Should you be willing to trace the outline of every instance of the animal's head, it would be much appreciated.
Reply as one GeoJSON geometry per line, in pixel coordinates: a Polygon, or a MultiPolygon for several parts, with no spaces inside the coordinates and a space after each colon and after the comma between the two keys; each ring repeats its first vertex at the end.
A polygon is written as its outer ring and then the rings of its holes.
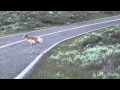
{"type": "Polygon", "coordinates": [[[27,38],[28,36],[26,32],[23,37],[23,38],[27,38]]]}

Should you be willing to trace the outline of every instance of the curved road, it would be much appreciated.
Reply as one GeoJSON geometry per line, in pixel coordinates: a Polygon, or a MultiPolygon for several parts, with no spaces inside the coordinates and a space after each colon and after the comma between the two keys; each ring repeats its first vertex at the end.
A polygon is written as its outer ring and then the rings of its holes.
{"type": "MultiPolygon", "coordinates": [[[[0,79],[13,79],[25,69],[38,55],[36,54],[29,54],[30,50],[30,44],[23,40],[23,35],[22,33],[20,34],[14,35],[0,38],[0,79]]],[[[59,41],[63,40],[63,39],[71,37],[77,35],[87,32],[88,32],[105,27],[107,27],[115,25],[120,24],[120,16],[115,16],[113,17],[106,18],[100,19],[92,20],[79,23],[77,23],[69,25],[61,26],[47,29],[34,31],[28,33],[29,35],[33,35],[40,36],[44,39],[43,45],[44,43],[45,47],[44,50],[48,49],[51,46],[59,41]]],[[[35,51],[38,52],[39,52],[39,50],[37,46],[34,46],[35,51]]]]}

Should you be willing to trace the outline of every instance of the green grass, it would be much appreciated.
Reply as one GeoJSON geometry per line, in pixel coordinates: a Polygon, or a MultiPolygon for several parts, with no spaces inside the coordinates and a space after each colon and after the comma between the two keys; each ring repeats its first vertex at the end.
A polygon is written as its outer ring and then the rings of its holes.
{"type": "MultiPolygon", "coordinates": [[[[107,45],[106,42],[107,41],[101,40],[102,44],[98,42],[97,44],[98,45],[91,48],[87,48],[83,46],[82,45],[84,38],[90,35],[97,34],[102,34],[103,39],[107,37],[105,36],[109,37],[114,35],[113,31],[114,32],[116,33],[115,35],[120,32],[120,26],[112,26],[112,27],[98,31],[93,32],[85,34],[69,40],[65,41],[54,47],[40,65],[38,63],[37,67],[29,78],[32,79],[87,79],[98,78],[102,79],[109,78],[120,78],[120,64],[119,60],[120,56],[120,41],[116,40],[119,38],[115,37],[114,40],[115,43],[111,43],[112,40],[109,41],[107,45]],[[105,69],[107,73],[108,74],[103,73],[104,69],[103,70],[103,66],[107,69],[105,69]],[[110,60],[111,63],[107,62],[108,61],[106,60],[110,60]],[[112,65],[115,67],[111,68],[111,66],[112,65]],[[117,50],[112,49],[113,47],[117,50]],[[105,60],[105,62],[103,63],[103,60],[105,60]],[[108,63],[110,64],[107,65],[107,63],[108,63]],[[104,63],[105,63],[106,63],[105,66],[104,63]],[[108,35],[110,34],[110,36],[108,35]],[[110,33],[111,32],[111,35],[110,33]],[[107,68],[108,67],[110,68],[107,68]]],[[[114,37],[110,37],[112,38],[114,37]]]]}
{"type": "Polygon", "coordinates": [[[49,59],[45,59],[41,66],[34,71],[34,74],[29,78],[32,79],[73,79],[82,78],[80,79],[85,78],[92,78],[92,74],[94,71],[90,70],[92,71],[86,71],[88,70],[81,69],[78,67],[74,65],[67,63],[63,62],[65,63],[61,62],[57,63],[58,62],[50,61],[49,59]]]}
{"type": "Polygon", "coordinates": [[[50,28],[55,27],[60,25],[47,25],[47,26],[35,28],[34,29],[24,30],[25,31],[21,30],[15,32],[9,33],[5,34],[7,33],[3,34],[0,34],[0,37],[8,36],[18,34],[27,32],[39,30],[50,28]]]}
{"type": "MultiPolygon", "coordinates": [[[[39,29],[39,30],[53,27],[57,26],[61,26],[59,25],[55,25],[49,24],[51,25],[46,25],[43,27],[34,28],[27,30],[21,30],[10,33],[4,33],[6,34],[2,33],[1,32],[0,37],[2,37],[6,36],[13,35],[26,32],[34,31],[39,29]]],[[[119,14],[110,15],[106,14],[101,14],[97,15],[96,17],[96,15],[93,17],[89,17],[84,19],[83,21],[93,20],[96,19],[108,17],[119,15],[119,14]]],[[[66,24],[68,23],[64,24],[64,25],[68,25],[66,24]]],[[[70,22],[69,24],[71,24],[70,22]]]]}
{"type": "Polygon", "coordinates": [[[94,70],[85,70],[79,67],[79,65],[75,65],[71,63],[65,62],[64,62],[60,59],[55,61],[51,59],[50,58],[51,55],[56,55],[56,52],[59,51],[64,53],[64,52],[77,49],[76,47],[70,47],[72,46],[73,43],[78,44],[81,40],[84,37],[82,36],[78,37],[77,37],[70,40],[68,40],[64,42],[63,42],[55,47],[55,48],[51,50],[50,54],[46,57],[40,66],[38,66],[38,67],[34,72],[32,75],[33,76],[28,77],[31,79],[77,79],[77,78],[81,79],[85,78],[87,79],[92,78],[93,71],[94,72],[96,71],[94,70]],[[71,45],[71,46],[69,46],[67,45],[71,45]]]}

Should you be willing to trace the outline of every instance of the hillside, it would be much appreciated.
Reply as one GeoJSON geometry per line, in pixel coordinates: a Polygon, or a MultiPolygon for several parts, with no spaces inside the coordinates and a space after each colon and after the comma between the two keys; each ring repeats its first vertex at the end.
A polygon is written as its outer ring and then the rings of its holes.
{"type": "Polygon", "coordinates": [[[29,31],[34,30],[37,28],[52,26],[57,25],[61,25],[68,24],[72,23],[79,22],[86,20],[94,19],[104,17],[111,16],[115,15],[120,14],[120,11],[0,11],[0,36],[4,35],[5,34],[13,34],[13,33],[29,31]]]}

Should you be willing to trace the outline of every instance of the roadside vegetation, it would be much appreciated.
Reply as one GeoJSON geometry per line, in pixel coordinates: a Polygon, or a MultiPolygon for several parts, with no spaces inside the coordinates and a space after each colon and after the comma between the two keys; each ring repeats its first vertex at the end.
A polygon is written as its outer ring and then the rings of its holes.
{"type": "Polygon", "coordinates": [[[0,11],[0,36],[3,36],[17,33],[24,32],[32,31],[38,29],[46,28],[55,26],[69,24],[73,23],[80,22],[87,20],[95,19],[105,17],[116,15],[120,14],[120,11],[0,11]]]}
{"type": "MultiPolygon", "coordinates": [[[[51,51],[48,55],[43,61],[41,65],[38,65],[38,66],[33,73],[29,78],[31,79],[33,78],[38,79],[42,78],[47,79],[47,78],[54,79],[81,79],[85,78],[100,79],[115,79],[120,78],[120,59],[119,61],[120,55],[120,25],[118,25],[112,27],[89,33],[83,35],[64,42],[58,45],[53,49],[51,51]]],[[[3,36],[19,33],[23,32],[27,32],[55,26],[65,25],[84,21],[96,19],[106,17],[118,15],[120,15],[120,11],[0,11],[0,37],[3,36]]]]}
{"type": "Polygon", "coordinates": [[[51,51],[48,55],[43,61],[41,65],[38,65],[38,66],[33,73],[29,78],[32,79],[42,79],[40,78],[49,79],[88,79],[86,78],[93,79],[120,79],[120,25],[116,25],[109,28],[107,28],[97,31],[89,33],[83,35],[66,41],[58,45],[54,48],[51,51]]]}

